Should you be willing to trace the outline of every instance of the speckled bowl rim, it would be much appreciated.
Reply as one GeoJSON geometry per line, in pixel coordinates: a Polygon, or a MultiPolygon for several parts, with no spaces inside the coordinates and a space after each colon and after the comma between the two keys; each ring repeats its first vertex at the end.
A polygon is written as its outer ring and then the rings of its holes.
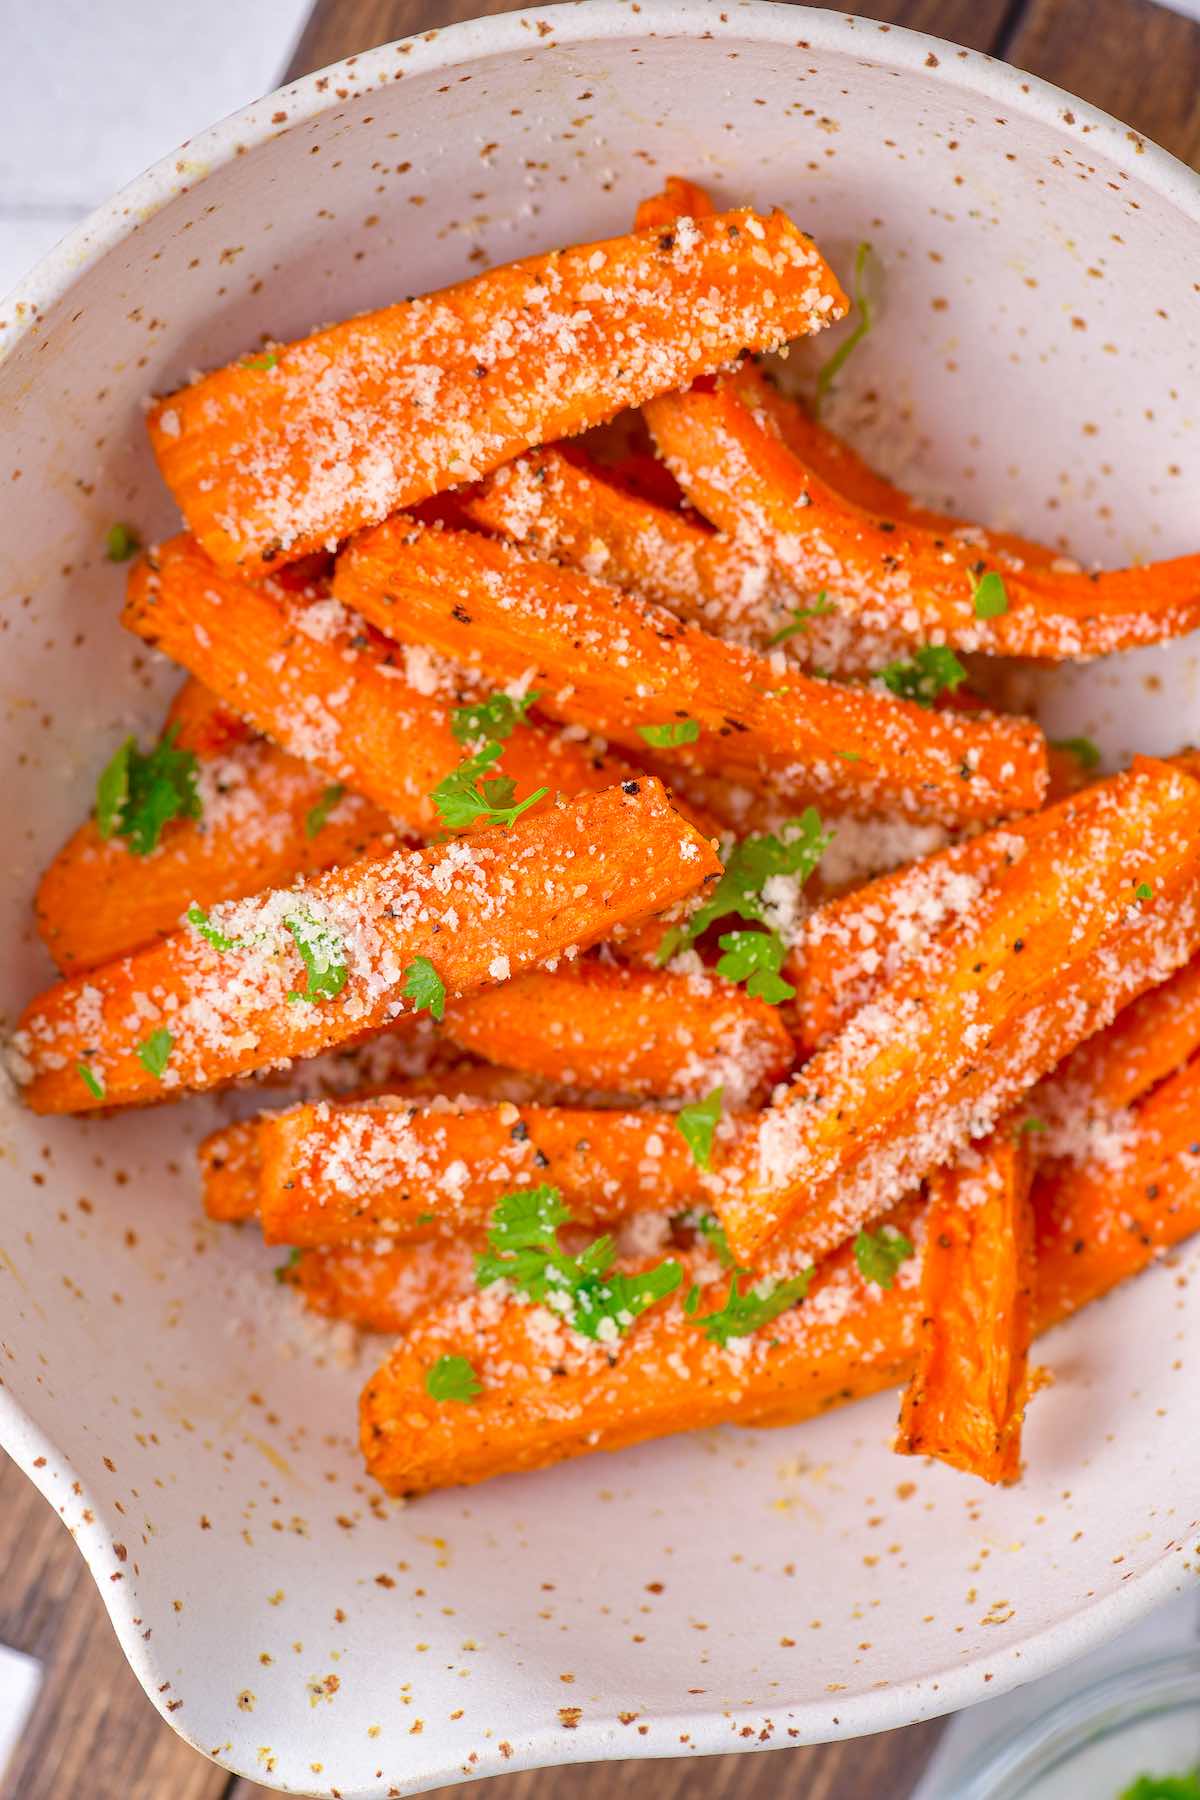
{"type": "MultiPolygon", "coordinates": [[[[463,22],[409,40],[403,77],[515,51],[626,37],[749,37],[760,43],[855,55],[897,72],[912,71],[959,94],[998,102],[1011,114],[1056,130],[1067,143],[1087,142],[1189,219],[1200,224],[1200,175],[1125,124],[1054,85],[983,54],[911,30],[823,10],[799,12],[769,0],[644,0],[635,10],[630,0],[568,0],[561,4],[463,22]],[[552,26],[549,35],[537,35],[538,22],[552,26]]],[[[346,88],[356,95],[397,79],[395,42],[317,71],[231,115],[160,160],[69,233],[0,304],[0,361],[7,356],[78,277],[163,207],[239,155],[344,103],[346,88]]],[[[890,1729],[952,1711],[1056,1669],[1144,1616],[1178,1588],[1178,1560],[1166,1552],[1144,1573],[1058,1623],[1011,1643],[1004,1652],[947,1667],[926,1677],[846,1699],[832,1724],[826,1700],[791,1705],[787,1712],[802,1741],[821,1741],[890,1729]]],[[[52,1505],[78,1475],[4,1386],[0,1384],[0,1443],[52,1505]]],[[[122,1649],[148,1696],[175,1731],[188,1735],[163,1705],[156,1654],[132,1621],[139,1612],[136,1579],[127,1579],[119,1589],[97,1582],[122,1649]]],[[[692,1735],[692,1751],[728,1752],[731,1722],[759,1721],[753,1708],[718,1712],[679,1712],[692,1735]]],[[[98,1497],[79,1483],[93,1522],[75,1531],[77,1545],[93,1571],[106,1555],[114,1527],[98,1497]]],[[[570,1746],[570,1761],[621,1759],[624,1753],[600,1722],[581,1725],[570,1746]]],[[[564,1762],[561,1737],[548,1732],[521,1766],[544,1766],[564,1762]]],[[[262,1780],[262,1772],[210,1757],[249,1779],[262,1780]]],[[[454,1771],[430,1771],[430,1781],[456,1780],[454,1771]]]]}

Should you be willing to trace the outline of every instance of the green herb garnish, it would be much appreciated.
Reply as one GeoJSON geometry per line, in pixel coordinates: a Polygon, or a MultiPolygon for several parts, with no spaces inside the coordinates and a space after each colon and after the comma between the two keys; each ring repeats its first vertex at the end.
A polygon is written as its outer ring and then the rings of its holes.
{"type": "Polygon", "coordinates": [[[739,1289],[739,1274],[731,1276],[729,1292],[723,1307],[712,1313],[694,1316],[694,1323],[704,1330],[711,1341],[724,1347],[730,1339],[750,1335],[805,1298],[814,1272],[811,1266],[795,1277],[782,1281],[765,1278],[755,1283],[743,1293],[739,1289]]]}
{"type": "Polygon", "coordinates": [[[1174,1776],[1142,1775],[1123,1791],[1117,1800],[1200,1800],[1200,1766],[1181,1775],[1174,1776]]]}
{"type": "Polygon", "coordinates": [[[893,1226],[883,1226],[877,1233],[861,1230],[855,1240],[854,1253],[857,1266],[864,1279],[888,1290],[892,1287],[900,1264],[914,1254],[914,1246],[906,1235],[893,1226]]]}
{"type": "Polygon", "coordinates": [[[828,601],[827,590],[822,589],[811,606],[798,608],[794,610],[788,623],[770,636],[767,640],[768,647],[775,647],[785,642],[798,633],[806,632],[809,619],[824,617],[837,612],[837,607],[828,601]]]}
{"type": "Polygon", "coordinates": [[[274,1275],[277,1282],[282,1282],[286,1280],[290,1272],[301,1260],[302,1250],[296,1246],[289,1249],[288,1255],[284,1262],[276,1266],[274,1270],[274,1275]]]}
{"type": "Polygon", "coordinates": [[[455,1401],[462,1403],[471,1403],[482,1390],[482,1385],[468,1360],[464,1356],[444,1354],[425,1374],[425,1387],[427,1394],[437,1402],[455,1401]]]}
{"type": "Polygon", "coordinates": [[[1017,1127],[1017,1136],[1045,1134],[1049,1129],[1048,1124],[1043,1120],[1035,1116],[1029,1116],[1022,1120],[1017,1127]]]}
{"type": "Polygon", "coordinates": [[[1148,883],[1142,881],[1135,889],[1135,897],[1138,901],[1152,899],[1153,891],[1152,886],[1148,883]]]}
{"type": "Polygon", "coordinates": [[[175,817],[200,818],[202,807],[196,784],[198,763],[193,751],[173,749],[179,726],[173,725],[152,751],[141,753],[133,736],[126,740],[106,765],[97,782],[95,813],[97,828],[102,838],[122,837],[133,855],[146,856],[156,848],[164,825],[175,817]]]}
{"type": "Polygon", "coordinates": [[[869,333],[873,324],[872,306],[866,290],[865,279],[868,262],[872,255],[872,246],[867,240],[858,245],[855,257],[852,284],[853,302],[858,311],[858,321],[853,330],[818,370],[813,410],[815,417],[819,418],[822,406],[843,366],[853,352],[869,333]]]}
{"type": "Polygon", "coordinates": [[[345,786],[341,783],[334,783],[324,789],[318,800],[307,813],[305,819],[305,835],[310,840],[315,838],[327,823],[331,813],[345,794],[345,786]]]}
{"type": "Polygon", "coordinates": [[[986,620],[1005,615],[1009,609],[1008,595],[1003,579],[997,571],[987,571],[979,579],[975,587],[973,597],[973,608],[977,619],[986,620]]]}
{"type": "Polygon", "coordinates": [[[79,1061],[76,1065],[76,1071],[87,1089],[95,1099],[102,1100],[105,1096],[105,1089],[102,1079],[86,1064],[79,1061]]]}
{"type": "Polygon", "coordinates": [[[289,992],[288,1001],[315,1004],[321,1000],[335,998],[345,985],[348,975],[344,940],[331,927],[307,914],[286,916],[283,923],[295,942],[305,967],[307,980],[305,993],[289,992]]]}
{"type": "Polygon", "coordinates": [[[624,1333],[640,1313],[679,1286],[683,1268],[671,1258],[633,1277],[611,1272],[617,1253],[611,1236],[597,1238],[576,1256],[563,1252],[557,1240],[557,1228],[572,1221],[557,1188],[542,1186],[503,1195],[496,1205],[487,1232],[489,1250],[476,1256],[476,1282],[481,1288],[503,1279],[528,1299],[557,1311],[575,1330],[592,1339],[612,1340],[624,1333]]]}
{"type": "Polygon", "coordinates": [[[1050,740],[1050,747],[1059,750],[1070,753],[1075,756],[1085,771],[1090,771],[1100,765],[1101,753],[1097,745],[1090,739],[1084,736],[1079,736],[1060,740],[1050,740]]]}
{"type": "Polygon", "coordinates": [[[702,1235],[724,1269],[741,1274],[750,1274],[749,1269],[738,1263],[729,1245],[724,1228],[715,1214],[709,1211],[693,1211],[682,1215],[681,1221],[702,1235]]]}
{"type": "Polygon", "coordinates": [[[516,784],[514,778],[503,776],[481,779],[485,773],[503,754],[503,744],[489,741],[458,765],[433,791],[432,797],[444,824],[454,829],[476,824],[487,826],[500,824],[507,828],[549,791],[546,787],[538,788],[523,801],[513,805],[516,784]]]}
{"type": "Polygon", "coordinates": [[[928,708],[942,692],[954,691],[966,678],[967,671],[952,650],[945,646],[927,645],[917,649],[910,660],[893,662],[880,671],[879,678],[893,694],[928,708]]]}
{"type": "Polygon", "coordinates": [[[159,1027],[137,1046],[137,1055],[144,1068],[153,1076],[161,1081],[168,1064],[174,1041],[171,1032],[164,1027],[159,1027]]]}
{"type": "Polygon", "coordinates": [[[690,718],[686,718],[661,724],[638,726],[638,733],[649,746],[655,748],[670,748],[695,742],[700,734],[699,722],[690,718]]]}
{"type": "Polygon", "coordinates": [[[535,692],[529,692],[516,701],[505,692],[497,691],[486,700],[454,708],[451,717],[451,728],[456,741],[465,744],[481,741],[498,743],[506,741],[518,725],[524,723],[529,709],[540,696],[535,692]]]}
{"type": "Polygon", "coordinates": [[[140,541],[134,529],[122,522],[115,522],[108,529],[105,540],[105,553],[110,562],[119,563],[130,559],[140,549],[140,541]]]}
{"type": "Polygon", "coordinates": [[[279,353],[275,351],[268,351],[259,355],[243,357],[240,364],[244,368],[259,372],[266,372],[275,367],[279,360],[279,353]]]}
{"type": "Polygon", "coordinates": [[[432,962],[424,956],[417,956],[408,966],[404,972],[406,980],[402,993],[414,1002],[413,1014],[428,1010],[435,1021],[441,1022],[444,1016],[445,998],[445,987],[432,962]]]}
{"type": "Polygon", "coordinates": [[[716,1127],[721,1115],[723,1088],[719,1086],[702,1101],[684,1106],[676,1115],[676,1124],[688,1145],[696,1165],[705,1169],[710,1167],[712,1146],[716,1127]]]}
{"type": "Polygon", "coordinates": [[[774,1005],[795,996],[795,987],[781,978],[779,972],[787,955],[787,947],[777,933],[770,931],[738,931],[721,935],[717,942],[723,953],[716,966],[718,974],[731,981],[744,982],[748,995],[774,1005]]]}
{"type": "Polygon", "coordinates": [[[196,903],[191,903],[185,915],[186,921],[215,949],[223,953],[246,947],[241,940],[231,938],[210,923],[210,915],[196,903]]]}

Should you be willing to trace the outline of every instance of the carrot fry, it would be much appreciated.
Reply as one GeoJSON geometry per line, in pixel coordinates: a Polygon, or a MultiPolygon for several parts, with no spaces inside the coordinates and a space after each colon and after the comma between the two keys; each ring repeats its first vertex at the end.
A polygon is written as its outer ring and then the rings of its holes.
{"type": "Polygon", "coordinates": [[[975,910],[932,941],[918,963],[905,967],[808,1063],[781,1101],[763,1114],[726,1171],[717,1207],[736,1255],[749,1262],[786,1223],[789,1251],[809,1255],[839,1240],[990,1126],[1073,1046],[1110,1022],[1120,1008],[1183,964],[1200,943],[1200,784],[1163,764],[1146,764],[1091,789],[1088,806],[1064,804],[1055,827],[1032,840],[1021,859],[983,893],[975,910]]]}
{"type": "Polygon", "coordinates": [[[203,1140],[198,1149],[205,1212],[213,1221],[233,1223],[257,1217],[261,1174],[261,1158],[259,1150],[259,1119],[255,1117],[237,1121],[218,1130],[203,1140]]]}
{"type": "Polygon", "coordinates": [[[407,1330],[422,1313],[444,1302],[459,1299],[474,1288],[475,1252],[470,1242],[441,1240],[392,1246],[385,1250],[361,1250],[344,1247],[299,1251],[292,1263],[279,1266],[279,1280],[297,1289],[309,1310],[323,1317],[342,1321],[368,1332],[397,1333],[407,1330]]]}
{"type": "Polygon", "coordinates": [[[338,559],[333,592],[390,635],[408,643],[426,643],[466,664],[512,680],[533,673],[540,710],[568,724],[585,724],[637,749],[667,733],[672,758],[685,768],[710,769],[800,797],[951,821],[988,819],[1039,805],[1046,781],[1044,739],[1030,720],[930,712],[911,702],[776,670],[773,663],[585,575],[526,558],[513,546],[475,534],[428,530],[401,516],[357,538],[338,559]]]}
{"type": "Polygon", "coordinates": [[[1161,1249],[1177,1243],[1200,1225],[1200,1058],[1195,1058],[1135,1105],[1124,1128],[1121,1157],[1115,1161],[1108,1146],[1080,1164],[1056,1160],[1040,1168],[1032,1190],[1036,1220],[1037,1309],[1039,1329],[1046,1329],[1150,1262],[1161,1249]]]}
{"type": "MultiPolygon", "coordinates": [[[[401,653],[328,597],[307,601],[269,582],[257,586],[217,571],[194,541],[181,535],[158,549],[156,567],[141,561],[131,573],[124,624],[182,663],[285,750],[351,787],[418,830],[437,833],[445,827],[430,794],[468,753],[452,731],[452,708],[479,699],[481,687],[422,648],[401,653]]],[[[514,778],[521,794],[541,786],[572,795],[612,785],[634,773],[626,764],[539,726],[519,723],[505,742],[501,772],[514,778]]]]}
{"type": "Polygon", "coordinates": [[[810,240],[778,211],[766,217],[745,209],[696,221],[688,232],[649,230],[496,268],[440,292],[364,315],[227,367],[158,402],[148,419],[158,465],[195,534],[218,566],[256,570],[322,548],[402,507],[484,474],[535,443],[569,435],[730,361],[744,349],[770,349],[836,321],[846,311],[846,298],[810,240]]]}
{"type": "Polygon", "coordinates": [[[176,735],[175,741],[179,748],[192,750],[199,756],[228,751],[237,745],[251,741],[255,734],[248,722],[230,709],[216,694],[192,677],[187,677],[170,703],[164,723],[164,734],[174,726],[176,735]]]}
{"type": "Polygon", "coordinates": [[[899,617],[914,637],[952,644],[957,649],[1055,659],[1093,656],[1177,636],[1200,625],[1200,554],[1142,567],[1091,574],[1073,570],[1013,566],[1016,559],[989,559],[963,537],[876,518],[843,498],[780,439],[768,416],[743,403],[736,376],[649,402],[644,410],[660,452],[696,508],[721,530],[765,543],[782,574],[799,587],[824,590],[841,611],[867,629],[885,629],[899,617]]]}
{"type": "Polygon", "coordinates": [[[610,789],[492,831],[423,851],[401,851],[319,875],[304,890],[274,891],[219,907],[210,918],[104,968],[62,982],[26,1007],[16,1036],[26,1103],[39,1112],[82,1111],[207,1087],[291,1056],[307,1056],[400,1017],[415,957],[430,961],[448,996],[455,996],[599,939],[618,921],[649,915],[697,888],[721,867],[708,844],[671,808],[659,783],[645,777],[634,792],[610,789]]]}
{"type": "Polygon", "coordinates": [[[496,1201],[508,1190],[545,1181],[559,1187],[578,1224],[620,1219],[639,1209],[682,1212],[704,1198],[700,1171],[672,1115],[650,1111],[629,1112],[505,1105],[421,1108],[386,1098],[358,1106],[305,1105],[261,1117],[258,1139],[261,1160],[260,1213],[265,1241],[312,1247],[359,1241],[382,1234],[407,1241],[481,1233],[496,1201]]]}
{"type": "MultiPolygon", "coordinates": [[[[190,902],[214,905],[394,847],[398,839],[388,816],[363,797],[330,785],[324,776],[260,738],[226,731],[226,747],[199,752],[196,777],[202,816],[169,820],[154,851],[135,857],[119,837],[102,838],[93,819],[78,828],[44,872],[34,901],[38,932],[61,972],[69,975],[134,951],[177,928],[190,902]]],[[[230,718],[214,706],[205,725],[209,741],[230,718]]],[[[194,681],[187,688],[204,693],[194,681]]]]}
{"type": "Polygon", "coordinates": [[[903,1454],[931,1456],[994,1483],[1010,1483],[1019,1477],[1021,1425],[1028,1392],[1028,1349],[1033,1329],[1034,1225],[1029,1196],[1033,1167],[1027,1144],[1002,1127],[989,1141],[973,1148],[957,1166],[933,1172],[925,1221],[920,1303],[921,1326],[916,1366],[902,1399],[895,1448],[903,1454]]]}
{"type": "Polygon", "coordinates": [[[661,193],[642,201],[637,208],[635,219],[635,229],[642,230],[673,225],[683,218],[701,219],[712,216],[716,210],[708,193],[697,184],[685,178],[669,175],[661,193]]]}
{"type": "Polygon", "coordinates": [[[777,1009],[710,974],[688,975],[614,967],[590,960],[554,971],[537,971],[447,1006],[443,1030],[463,1050],[583,1088],[654,1098],[700,1099],[721,1085],[726,1107],[739,1107],[784,1076],[794,1061],[793,1045],[777,1009]]]}
{"type": "Polygon", "coordinates": [[[1200,958],[1193,958],[1168,980],[1150,990],[1124,1009],[1107,1029],[1084,1042],[1064,1060],[1030,1098],[1030,1113],[1057,1121],[1078,1113],[1082,1101],[1091,1112],[1124,1108],[1176,1071],[1200,1049],[1200,958]]]}
{"type": "MultiPolygon", "coordinates": [[[[676,1296],[642,1314],[619,1344],[598,1349],[541,1309],[510,1300],[498,1309],[489,1291],[425,1311],[364,1390],[360,1406],[361,1443],[368,1470],[390,1493],[408,1494],[554,1463],[565,1458],[729,1421],[758,1426],[793,1424],[906,1379],[916,1367],[923,1307],[917,1259],[903,1261],[891,1289],[864,1281],[848,1244],[818,1265],[804,1303],[782,1313],[765,1329],[722,1350],[692,1320],[720,1305],[726,1288],[692,1258],[676,1296]],[[483,1390],[468,1404],[436,1402],[428,1394],[425,1377],[441,1355],[465,1355],[483,1390]],[[678,1299],[692,1276],[708,1285],[691,1316],[678,1299]]],[[[1040,1173],[1032,1189],[1036,1226],[1035,1331],[1043,1332],[1147,1266],[1161,1250],[1200,1230],[1200,1160],[1195,1141],[1200,1085],[1199,1060],[1140,1104],[1135,1155],[1118,1173],[1109,1164],[1040,1173]]],[[[891,1222],[917,1242],[925,1231],[923,1208],[909,1203],[892,1214],[891,1222]]]]}

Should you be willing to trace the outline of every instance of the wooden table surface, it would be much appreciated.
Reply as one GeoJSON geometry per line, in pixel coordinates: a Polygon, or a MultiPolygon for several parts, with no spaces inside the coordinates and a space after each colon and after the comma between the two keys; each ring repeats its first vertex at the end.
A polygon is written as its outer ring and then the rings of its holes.
{"type": "MultiPolygon", "coordinates": [[[[30,1723],[3,1777],[0,1800],[226,1800],[266,1800],[267,1790],[229,1775],[189,1748],[159,1719],[125,1663],[90,1577],[62,1524],[11,1463],[0,1457],[0,1640],[42,1662],[45,1676],[30,1723]]],[[[878,20],[910,26],[983,50],[1039,74],[1118,116],[1195,167],[1200,165],[1200,26],[1147,0],[861,0],[854,10],[878,20]]],[[[657,1800],[864,1800],[906,1800],[942,1728],[933,1722],[870,1738],[761,1756],[583,1766],[498,1777],[485,1790],[490,1800],[609,1800],[652,1792],[657,1800]]],[[[296,76],[356,52],[445,23],[514,8],[484,0],[318,0],[288,72],[296,76]]],[[[473,1784],[439,1790],[445,1800],[484,1791],[473,1784]]]]}

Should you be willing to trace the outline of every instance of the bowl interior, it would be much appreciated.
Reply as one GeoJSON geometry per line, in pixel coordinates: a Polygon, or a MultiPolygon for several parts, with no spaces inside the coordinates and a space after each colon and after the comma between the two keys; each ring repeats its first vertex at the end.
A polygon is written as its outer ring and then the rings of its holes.
{"type": "MultiPolygon", "coordinates": [[[[372,1362],[299,1318],[261,1246],[200,1221],[191,1147],[231,1104],[217,1099],[103,1123],[38,1123],[7,1102],[0,1123],[0,1422],[8,1444],[78,1534],[135,1668],[178,1729],[233,1767],[302,1792],[398,1793],[522,1763],[776,1745],[898,1723],[977,1698],[1065,1656],[1184,1579],[1200,1502],[1196,1340],[1184,1314],[1190,1252],[1094,1309],[1044,1347],[1057,1381],[1032,1408],[1025,1481],[998,1494],[890,1455],[891,1396],[794,1431],[708,1433],[404,1507],[382,1501],[361,1475],[354,1438],[356,1393],[372,1362]]],[[[500,20],[372,54],[222,126],[124,199],[128,230],[97,255],[79,238],[47,275],[45,306],[6,311],[0,559],[4,878],[0,890],[0,1004],[9,1016],[49,977],[28,905],[40,867],[87,807],[97,767],[127,730],[153,731],[176,676],[117,628],[122,575],[102,558],[107,525],[126,519],[147,539],[174,526],[143,437],[141,397],[254,345],[550,244],[626,229],[638,198],[672,171],[706,180],[723,200],[785,205],[847,273],[856,242],[870,238],[886,276],[881,323],[849,366],[842,412],[886,467],[927,494],[1112,562],[1193,549],[1200,462],[1194,310],[1200,212],[1163,160],[1010,70],[911,36],[784,8],[626,7],[598,4],[500,20]]],[[[1055,735],[1091,731],[1111,751],[1173,749],[1197,733],[1196,653],[1191,642],[1058,678],[1044,698],[1055,735]]]]}

